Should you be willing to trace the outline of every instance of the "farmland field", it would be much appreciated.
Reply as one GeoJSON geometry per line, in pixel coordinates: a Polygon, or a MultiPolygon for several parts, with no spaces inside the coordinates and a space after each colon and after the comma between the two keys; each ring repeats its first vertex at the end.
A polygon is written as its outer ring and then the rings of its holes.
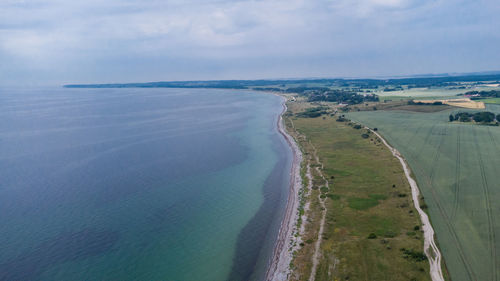
{"type": "Polygon", "coordinates": [[[490,98],[486,99],[482,99],[478,101],[480,101],[485,103],[494,104],[500,104],[500,98],[490,98]]]}
{"type": "Polygon", "coordinates": [[[422,97],[441,97],[446,96],[450,97],[455,96],[458,94],[462,94],[472,89],[449,89],[442,87],[444,88],[434,88],[430,89],[426,88],[421,88],[407,89],[399,91],[391,91],[387,92],[381,91],[377,91],[376,94],[383,98],[390,98],[391,96],[402,97],[411,97],[415,98],[422,97]]]}
{"type": "MultiPolygon", "coordinates": [[[[420,113],[401,111],[373,111],[349,113],[348,118],[373,128],[377,127],[387,141],[397,148],[407,160],[416,178],[425,200],[450,276],[452,280],[500,280],[500,182],[497,177],[500,170],[500,127],[453,123],[448,122],[448,115],[465,109],[453,109],[433,113],[420,113]]],[[[500,114],[500,105],[488,104],[486,110],[500,114]]]]}

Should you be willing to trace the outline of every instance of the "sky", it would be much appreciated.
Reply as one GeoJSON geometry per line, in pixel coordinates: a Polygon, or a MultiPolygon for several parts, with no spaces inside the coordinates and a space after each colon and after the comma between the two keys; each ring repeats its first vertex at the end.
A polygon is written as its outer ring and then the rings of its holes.
{"type": "Polygon", "coordinates": [[[256,0],[64,0],[0,0],[0,85],[55,85],[69,83],[143,82],[152,81],[334,77],[366,77],[391,76],[433,73],[467,72],[500,70],[500,0],[256,0]]]}

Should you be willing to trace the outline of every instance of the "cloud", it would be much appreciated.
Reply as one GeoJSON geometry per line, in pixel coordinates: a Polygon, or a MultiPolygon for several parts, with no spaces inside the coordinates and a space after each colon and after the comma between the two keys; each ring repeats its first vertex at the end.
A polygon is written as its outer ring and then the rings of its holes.
{"type": "Polygon", "coordinates": [[[470,71],[500,68],[494,61],[500,61],[495,47],[500,43],[500,37],[494,28],[500,26],[499,9],[496,0],[462,1],[440,0],[248,0],[238,1],[216,0],[209,1],[193,0],[107,0],[66,1],[62,0],[37,0],[25,1],[5,0],[0,3],[0,59],[6,63],[0,68],[0,79],[18,82],[37,79],[36,71],[52,72],[51,81],[61,82],[65,81],[86,82],[113,80],[130,81],[161,79],[168,80],[177,79],[261,78],[265,76],[284,77],[289,75],[304,76],[351,76],[403,74],[416,72],[470,71]],[[426,57],[434,57],[434,61],[427,61],[426,57]]]}

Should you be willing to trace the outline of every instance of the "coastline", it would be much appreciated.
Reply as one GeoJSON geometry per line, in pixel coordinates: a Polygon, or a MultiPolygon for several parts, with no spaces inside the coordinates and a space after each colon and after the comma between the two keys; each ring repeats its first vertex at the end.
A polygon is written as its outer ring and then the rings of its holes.
{"type": "Polygon", "coordinates": [[[302,179],[300,174],[302,158],[302,154],[295,140],[287,133],[283,123],[283,115],[287,110],[285,97],[276,95],[283,99],[283,109],[278,119],[277,124],[278,130],[292,150],[293,154],[293,160],[290,173],[290,187],[285,212],[275,244],[272,257],[268,263],[265,280],[270,280],[283,281],[287,280],[290,273],[290,263],[292,259],[292,252],[288,248],[292,246],[293,240],[293,234],[298,216],[299,201],[299,192],[302,186],[302,179]]]}

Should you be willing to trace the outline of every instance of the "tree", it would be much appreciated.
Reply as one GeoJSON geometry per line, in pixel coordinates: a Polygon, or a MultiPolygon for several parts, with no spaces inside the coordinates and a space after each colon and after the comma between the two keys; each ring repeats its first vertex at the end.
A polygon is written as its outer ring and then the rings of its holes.
{"type": "Polygon", "coordinates": [[[449,116],[449,121],[452,122],[456,119],[454,117],[451,113],[449,116]]]}
{"type": "Polygon", "coordinates": [[[479,112],[474,114],[473,118],[475,122],[482,122],[489,123],[494,121],[495,117],[495,116],[493,113],[489,112],[479,112]]]}

